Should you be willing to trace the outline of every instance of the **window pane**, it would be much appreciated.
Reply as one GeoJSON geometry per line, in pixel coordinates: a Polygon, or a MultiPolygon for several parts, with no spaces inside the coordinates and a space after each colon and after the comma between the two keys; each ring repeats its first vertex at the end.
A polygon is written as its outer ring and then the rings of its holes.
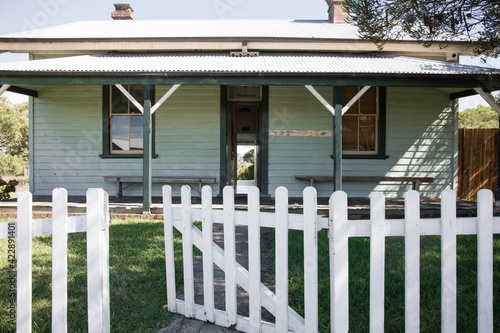
{"type": "Polygon", "coordinates": [[[363,114],[371,114],[373,115],[377,113],[377,91],[376,87],[373,87],[366,91],[365,94],[361,97],[360,102],[361,104],[360,109],[360,113],[363,114]]]}
{"type": "Polygon", "coordinates": [[[129,116],[112,116],[112,150],[117,151],[129,151],[129,116]]]}
{"type": "Polygon", "coordinates": [[[113,114],[128,113],[128,100],[124,94],[115,86],[113,84],[112,88],[111,97],[111,113],[113,114]]]}
{"type": "Polygon", "coordinates": [[[360,126],[359,145],[359,151],[376,151],[376,117],[372,116],[369,117],[365,116],[361,116],[359,119],[360,126]]]}
{"type": "MultiPolygon", "coordinates": [[[[354,96],[358,93],[359,89],[358,87],[348,86],[344,87],[342,87],[342,106],[344,106],[349,102],[351,101],[354,96]]],[[[348,114],[358,114],[359,110],[359,105],[357,101],[350,109],[345,113],[348,114]]]]}
{"type": "MultiPolygon", "coordinates": [[[[139,104],[143,105],[144,101],[144,90],[143,86],[130,86],[130,93],[136,100],[139,104]]],[[[130,113],[141,114],[141,113],[133,103],[130,103],[130,113]]]]}
{"type": "Polygon", "coordinates": [[[130,150],[141,151],[143,150],[143,116],[131,116],[130,119],[130,150]]]}
{"type": "Polygon", "coordinates": [[[342,145],[343,151],[358,151],[357,147],[358,145],[357,141],[358,125],[358,117],[354,116],[347,116],[342,118],[342,145]]]}
{"type": "Polygon", "coordinates": [[[228,89],[228,100],[245,100],[249,101],[256,100],[261,100],[261,86],[229,86],[228,89]]]}

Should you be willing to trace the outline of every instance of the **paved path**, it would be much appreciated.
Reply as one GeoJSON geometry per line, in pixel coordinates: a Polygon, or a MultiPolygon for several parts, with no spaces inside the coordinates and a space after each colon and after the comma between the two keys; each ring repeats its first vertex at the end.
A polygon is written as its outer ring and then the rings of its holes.
{"type": "Polygon", "coordinates": [[[193,319],[188,319],[180,315],[176,315],[169,326],[160,330],[159,333],[229,333],[240,332],[234,329],[231,329],[218,326],[193,319]]]}

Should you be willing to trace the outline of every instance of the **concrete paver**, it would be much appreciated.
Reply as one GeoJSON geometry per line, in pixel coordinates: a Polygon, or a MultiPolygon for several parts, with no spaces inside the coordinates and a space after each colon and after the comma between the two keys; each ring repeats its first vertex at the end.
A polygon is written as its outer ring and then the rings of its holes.
{"type": "Polygon", "coordinates": [[[172,321],[170,325],[160,330],[158,333],[234,333],[240,331],[233,329],[221,327],[210,323],[202,322],[198,320],[185,318],[185,317],[180,315],[176,315],[172,321]]]}

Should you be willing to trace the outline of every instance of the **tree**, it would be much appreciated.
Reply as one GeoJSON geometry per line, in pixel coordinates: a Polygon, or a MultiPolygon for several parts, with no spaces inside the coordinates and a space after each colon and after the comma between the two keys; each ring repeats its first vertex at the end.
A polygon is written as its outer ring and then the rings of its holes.
{"type": "Polygon", "coordinates": [[[474,108],[469,108],[459,113],[459,128],[499,128],[499,116],[491,107],[487,107],[479,105],[474,108]]]}
{"type": "Polygon", "coordinates": [[[468,41],[474,46],[476,53],[489,55],[497,52],[500,46],[500,1],[496,0],[345,0],[343,9],[349,12],[351,22],[358,26],[361,38],[372,41],[381,49],[387,41],[398,39],[408,36],[420,41],[425,47],[437,43],[444,47],[447,41],[459,39],[468,41]]]}
{"type": "Polygon", "coordinates": [[[27,162],[29,153],[28,135],[29,131],[28,110],[28,103],[13,105],[8,99],[0,97],[0,148],[4,153],[0,152],[0,174],[18,174],[23,172],[23,162],[27,162]]]}

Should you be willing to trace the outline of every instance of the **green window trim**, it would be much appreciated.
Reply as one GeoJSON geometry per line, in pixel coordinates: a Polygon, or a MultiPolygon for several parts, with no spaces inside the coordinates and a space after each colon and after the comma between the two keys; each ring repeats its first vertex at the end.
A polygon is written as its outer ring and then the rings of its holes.
{"type": "MultiPolygon", "coordinates": [[[[110,138],[111,134],[110,129],[110,85],[104,85],[102,88],[102,99],[103,97],[102,106],[103,104],[102,113],[102,154],[99,155],[100,158],[105,159],[142,159],[144,154],[112,154],[110,150],[110,138]]],[[[153,113],[152,120],[152,132],[153,140],[152,147],[153,153],[152,158],[157,158],[158,156],[155,152],[155,116],[153,113]]],[[[155,90],[156,89],[152,88],[152,101],[156,100],[154,94],[155,90]]]]}

